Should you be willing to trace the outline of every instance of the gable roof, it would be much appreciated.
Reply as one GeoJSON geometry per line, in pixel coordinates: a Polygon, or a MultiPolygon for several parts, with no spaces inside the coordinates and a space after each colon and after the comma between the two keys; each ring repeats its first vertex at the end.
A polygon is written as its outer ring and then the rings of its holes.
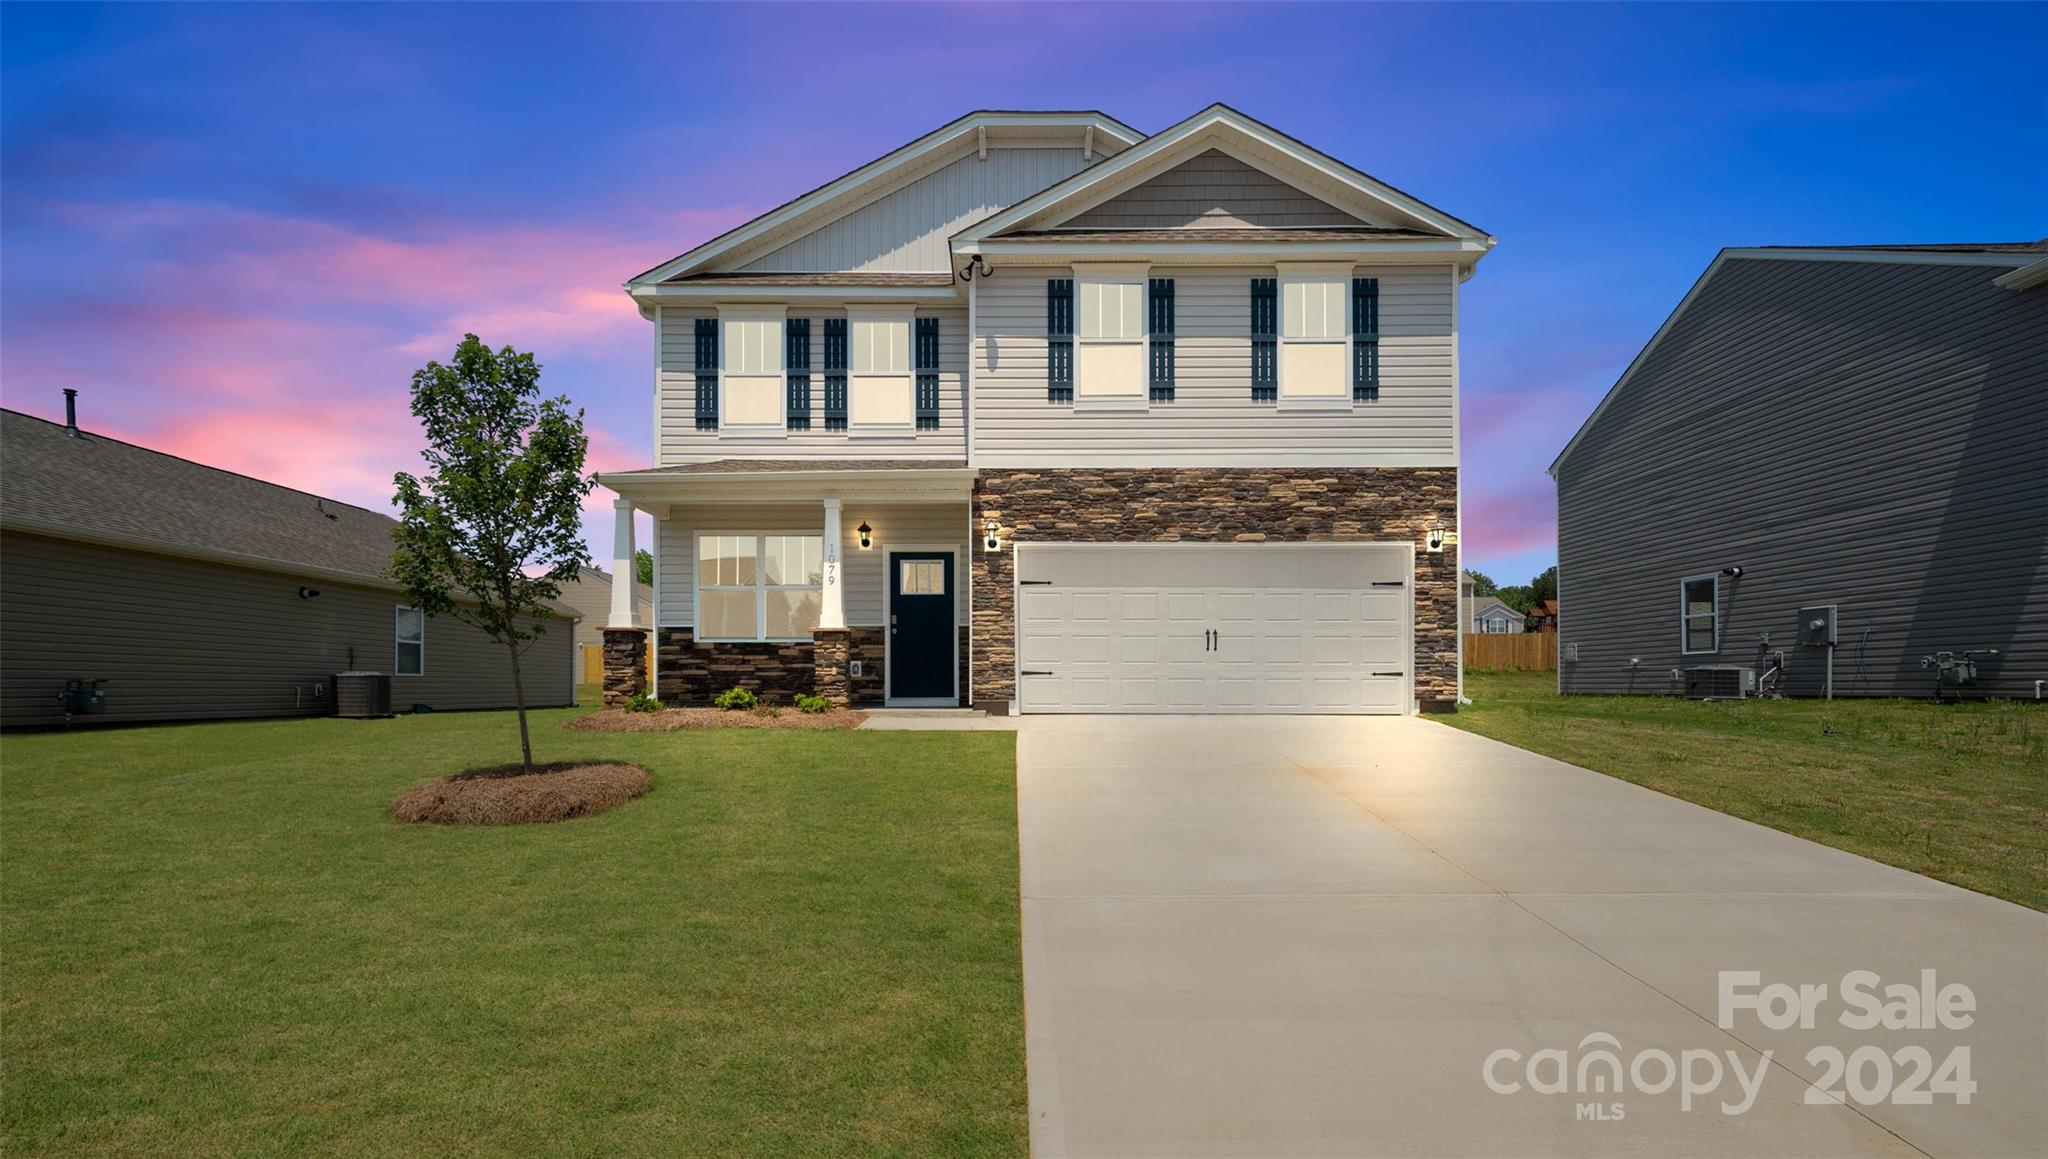
{"type": "Polygon", "coordinates": [[[1469,619],[1477,620],[1497,606],[1516,618],[1526,618],[1526,614],[1512,607],[1496,596],[1476,597],[1469,619]]]}
{"type": "Polygon", "coordinates": [[[1562,464],[1625,388],[1717,272],[1730,260],[1824,261],[1920,265],[1980,265],[2009,268],[2010,272],[1993,279],[1995,283],[2020,290],[2039,283],[2016,276],[2040,266],[2043,281],[2048,281],[2048,265],[2044,265],[2044,255],[2048,255],[2048,238],[2030,242],[1828,246],[1780,246],[1722,249],[1627,366],[1546,470],[1555,479],[1562,464]]]}
{"type": "Polygon", "coordinates": [[[1050,229],[1208,150],[1222,151],[1285,180],[1290,173],[1320,187],[1303,191],[1344,209],[1343,200],[1386,216],[1394,225],[1437,236],[1469,240],[1489,249],[1494,239],[1484,231],[1321,152],[1220,102],[1108,159],[984,219],[953,235],[956,245],[968,246],[1021,231],[1050,229]]]}
{"type": "Polygon", "coordinates": [[[949,153],[956,146],[982,139],[988,129],[1070,128],[1087,131],[1102,155],[1121,150],[1140,141],[1144,135],[1099,111],[1044,111],[976,110],[957,119],[733,229],[626,281],[627,288],[666,281],[699,269],[718,258],[835,207],[845,209],[914,168],[949,153]]]}

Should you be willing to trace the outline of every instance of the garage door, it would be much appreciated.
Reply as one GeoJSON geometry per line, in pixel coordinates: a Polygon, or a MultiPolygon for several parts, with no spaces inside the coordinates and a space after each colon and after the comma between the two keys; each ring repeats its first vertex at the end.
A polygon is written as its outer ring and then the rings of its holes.
{"type": "Polygon", "coordinates": [[[1412,552],[1407,545],[1260,544],[1234,545],[1018,544],[1017,549],[1019,702],[1022,711],[1046,713],[1400,713],[1408,709],[1412,552]]]}

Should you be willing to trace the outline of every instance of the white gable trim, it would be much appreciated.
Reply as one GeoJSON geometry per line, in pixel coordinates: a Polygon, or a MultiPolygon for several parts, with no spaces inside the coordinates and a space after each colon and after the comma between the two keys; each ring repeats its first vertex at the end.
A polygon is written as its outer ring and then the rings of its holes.
{"type": "Polygon", "coordinates": [[[890,182],[955,147],[978,148],[985,144],[988,127],[1071,128],[1099,131],[1125,148],[1143,139],[1135,130],[1098,113],[1018,113],[980,112],[968,114],[775,209],[626,281],[627,289],[660,282],[702,268],[718,258],[753,243],[829,203],[866,190],[868,195],[841,210],[837,217],[856,208],[884,190],[869,187],[890,182]]]}
{"type": "Polygon", "coordinates": [[[1148,177],[1209,148],[1217,148],[1268,173],[1272,167],[1233,144],[1233,137],[1277,152],[1330,185],[1457,238],[1494,240],[1481,230],[1223,105],[1217,104],[1140,143],[954,235],[955,244],[986,241],[1050,213],[1079,214],[1121,193],[1148,177]]]}
{"type": "Polygon", "coordinates": [[[2014,251],[1962,251],[1831,249],[1728,248],[1721,250],[1607,392],[1546,470],[1553,480],[1567,458],[1639,369],[1721,266],[1729,259],[1751,260],[1856,262],[1873,264],[2010,266],[2023,268],[2043,261],[2039,253],[2014,251]]]}

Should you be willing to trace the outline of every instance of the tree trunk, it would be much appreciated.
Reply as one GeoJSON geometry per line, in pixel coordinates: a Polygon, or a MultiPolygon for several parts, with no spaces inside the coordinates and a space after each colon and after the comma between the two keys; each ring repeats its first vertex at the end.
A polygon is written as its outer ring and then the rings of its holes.
{"type": "Polygon", "coordinates": [[[518,641],[514,638],[506,640],[510,656],[515,704],[518,717],[523,767],[525,774],[533,773],[533,762],[520,666],[518,641]]]}

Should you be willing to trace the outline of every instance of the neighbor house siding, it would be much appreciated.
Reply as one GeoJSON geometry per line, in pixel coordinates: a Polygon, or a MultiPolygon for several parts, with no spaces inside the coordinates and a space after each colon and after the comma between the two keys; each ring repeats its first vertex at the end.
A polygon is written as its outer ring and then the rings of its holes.
{"type": "Polygon", "coordinates": [[[949,237],[960,229],[1070,176],[1088,165],[1079,148],[993,148],[983,160],[973,150],[839,218],[745,262],[737,268],[750,272],[950,272],[949,237]]]}
{"type": "MultiPolygon", "coordinates": [[[[69,678],[104,678],[108,711],[97,722],[316,715],[330,712],[330,699],[312,694],[316,682],[331,696],[334,673],[352,669],[392,672],[395,664],[395,609],[405,601],[397,592],[41,536],[11,533],[0,538],[0,636],[6,643],[0,666],[0,722],[10,726],[62,723],[56,693],[69,678]],[[317,597],[300,598],[301,586],[317,589],[317,597]]],[[[424,676],[392,678],[392,704],[400,712],[422,703],[440,709],[511,707],[513,702],[508,651],[475,629],[443,616],[427,621],[424,676]]],[[[524,686],[529,706],[563,706],[573,701],[572,630],[559,620],[523,653],[524,686]]]]}
{"type": "MultiPolygon", "coordinates": [[[[841,557],[844,562],[844,612],[849,627],[878,627],[886,624],[886,557],[893,544],[953,545],[959,553],[957,567],[964,568],[967,558],[967,503],[964,497],[959,503],[883,504],[848,501],[843,505],[841,557]],[[859,549],[857,529],[864,521],[873,529],[873,547],[859,549]]],[[[704,531],[822,532],[822,503],[799,504],[733,504],[675,508],[659,527],[661,591],[658,596],[659,622],[663,627],[694,627],[695,535],[704,531]]],[[[964,573],[957,579],[960,624],[967,623],[967,601],[964,573]]]]}
{"type": "MultiPolygon", "coordinates": [[[[733,437],[695,428],[695,322],[699,317],[716,317],[716,307],[662,306],[659,312],[658,431],[655,466],[664,466],[747,456],[781,459],[962,459],[966,453],[962,404],[966,364],[968,312],[964,307],[916,308],[915,317],[935,317],[940,321],[939,426],[900,437],[875,438],[854,430],[826,430],[823,418],[823,344],[821,323],[813,321],[811,387],[813,426],[808,430],[784,431],[782,437],[733,437]]],[[[844,306],[790,305],[788,317],[818,319],[847,316],[844,306]]]]}
{"type": "Polygon", "coordinates": [[[2032,696],[2034,681],[2048,675],[2048,292],[2004,290],[1991,283],[2004,267],[1730,258],[1714,273],[1559,465],[1560,642],[1578,658],[1561,660],[1559,682],[1565,692],[1672,692],[1672,671],[1707,663],[1761,666],[1765,651],[1785,650],[1794,694],[1820,693],[1827,653],[1797,647],[1797,609],[1830,603],[1839,606],[1836,695],[1927,695],[1934,682],[1918,661],[1936,650],[2000,647],[1976,693],[2032,696]],[[1680,579],[1740,566],[1741,579],[1722,579],[1719,654],[1680,654],[1678,608],[1680,579]]]}
{"type": "Polygon", "coordinates": [[[1009,268],[976,285],[976,383],[974,457],[976,466],[1093,465],[1314,465],[1455,466],[1455,274],[1449,266],[1358,266],[1355,275],[1380,278],[1381,389],[1379,402],[1358,404],[1346,413],[1296,411],[1251,401],[1250,280],[1274,275],[1273,267],[1186,268],[1159,266],[1152,275],[1176,280],[1176,395],[1141,411],[1108,411],[1046,401],[1046,280],[1070,275],[1065,267],[1009,268]]]}
{"type": "Polygon", "coordinates": [[[1352,226],[1363,224],[1361,219],[1221,151],[1211,149],[1063,223],[1061,228],[1138,229],[1157,228],[1270,228],[1352,226]]]}

